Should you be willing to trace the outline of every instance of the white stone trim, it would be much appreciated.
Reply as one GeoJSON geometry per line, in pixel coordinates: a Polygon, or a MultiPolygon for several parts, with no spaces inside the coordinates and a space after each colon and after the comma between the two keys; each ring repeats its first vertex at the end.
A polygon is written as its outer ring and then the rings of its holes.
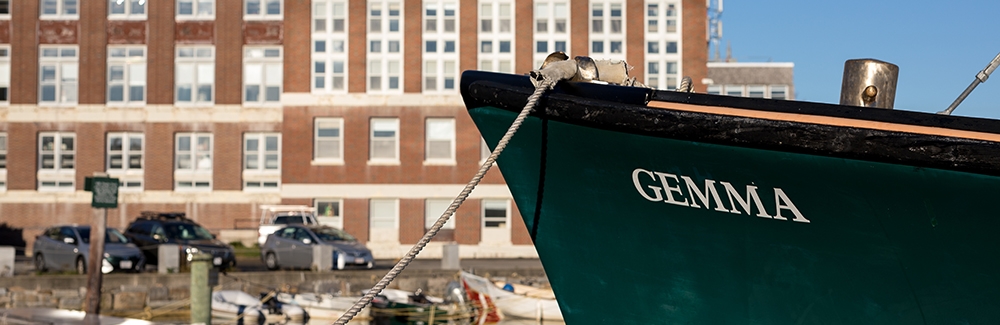
{"type": "Polygon", "coordinates": [[[282,106],[402,106],[465,106],[460,94],[428,94],[416,93],[394,94],[364,94],[360,93],[338,94],[285,93],[284,93],[281,98],[282,106]]]}
{"type": "MultiPolygon", "coordinates": [[[[289,184],[282,184],[281,198],[305,198],[332,197],[348,199],[388,198],[421,199],[437,197],[445,197],[452,198],[458,195],[464,187],[464,184],[289,184]]],[[[470,194],[470,198],[511,198],[510,190],[503,184],[481,184],[470,194]]]]}
{"type": "Polygon", "coordinates": [[[37,122],[76,123],[105,123],[110,120],[122,123],[191,123],[197,121],[204,123],[280,123],[283,119],[283,107],[248,107],[240,105],[216,105],[201,107],[189,107],[169,105],[147,105],[139,107],[124,107],[100,105],[78,105],[70,107],[50,107],[18,104],[7,107],[0,107],[0,116],[6,116],[7,122],[33,123],[37,122]]]}

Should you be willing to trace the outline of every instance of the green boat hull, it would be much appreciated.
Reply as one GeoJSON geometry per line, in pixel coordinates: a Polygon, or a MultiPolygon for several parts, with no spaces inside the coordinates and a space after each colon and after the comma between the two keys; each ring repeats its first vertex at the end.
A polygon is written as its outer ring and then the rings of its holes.
{"type": "MultiPolygon", "coordinates": [[[[949,170],[717,144],[630,133],[530,116],[499,158],[498,165],[528,228],[568,324],[979,324],[1000,322],[1000,218],[995,202],[1000,191],[1000,177],[949,170]]],[[[468,110],[489,146],[493,148],[516,116],[516,112],[486,105],[468,110]]]]}

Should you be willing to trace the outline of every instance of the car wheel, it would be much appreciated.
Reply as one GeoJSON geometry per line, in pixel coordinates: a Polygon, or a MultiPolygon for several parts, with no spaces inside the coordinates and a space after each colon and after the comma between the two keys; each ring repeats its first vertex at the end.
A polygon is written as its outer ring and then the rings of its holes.
{"type": "Polygon", "coordinates": [[[76,261],[76,272],[79,274],[85,274],[87,270],[86,269],[86,263],[83,257],[78,257],[76,261]]]}
{"type": "Polygon", "coordinates": [[[265,265],[268,270],[277,270],[279,267],[278,262],[274,253],[272,252],[268,252],[265,256],[264,263],[265,261],[265,265]]]}
{"type": "Polygon", "coordinates": [[[35,270],[39,272],[43,272],[47,271],[47,267],[45,264],[44,256],[40,253],[36,253],[35,256],[35,270]]]}

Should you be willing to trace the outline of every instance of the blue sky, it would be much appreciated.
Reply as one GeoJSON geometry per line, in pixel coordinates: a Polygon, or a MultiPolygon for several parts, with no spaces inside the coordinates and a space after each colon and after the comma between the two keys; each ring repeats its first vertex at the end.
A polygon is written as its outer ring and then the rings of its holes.
{"type": "MultiPolygon", "coordinates": [[[[857,0],[821,1],[813,0],[773,0],[769,1],[725,0],[722,17],[723,35],[720,54],[724,58],[727,41],[731,46],[733,58],[740,62],[793,62],[797,100],[838,104],[844,63],[848,59],[871,58],[897,64],[900,70],[895,103],[896,109],[924,112],[938,112],[950,105],[1000,51],[1000,0],[909,1],[857,0]]],[[[952,115],[1000,119],[1000,70],[986,82],[980,84],[952,115]]]]}

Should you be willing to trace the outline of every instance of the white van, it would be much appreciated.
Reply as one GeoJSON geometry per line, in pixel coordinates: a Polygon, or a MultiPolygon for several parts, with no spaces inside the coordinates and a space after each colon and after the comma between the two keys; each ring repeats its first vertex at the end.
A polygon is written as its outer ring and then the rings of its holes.
{"type": "Polygon", "coordinates": [[[315,208],[303,205],[261,205],[260,208],[261,213],[260,218],[258,244],[262,246],[266,240],[268,236],[278,229],[286,225],[291,224],[317,225],[319,224],[315,216],[315,208]]]}

